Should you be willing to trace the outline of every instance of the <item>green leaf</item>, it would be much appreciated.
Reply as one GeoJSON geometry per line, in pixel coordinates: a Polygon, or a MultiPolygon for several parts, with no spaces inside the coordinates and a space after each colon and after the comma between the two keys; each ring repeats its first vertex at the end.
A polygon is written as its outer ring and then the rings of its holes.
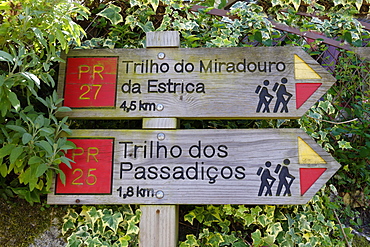
{"type": "Polygon", "coordinates": [[[62,235],[65,235],[67,231],[71,229],[75,229],[74,220],[70,218],[66,219],[64,219],[64,222],[62,226],[62,235]]]}
{"type": "Polygon", "coordinates": [[[38,88],[40,88],[40,85],[41,83],[38,77],[35,75],[31,73],[27,72],[20,72],[19,74],[26,78],[26,79],[31,81],[35,83],[38,88]]]}
{"type": "Polygon", "coordinates": [[[53,155],[53,152],[52,147],[47,141],[43,140],[38,142],[37,141],[36,145],[42,148],[46,151],[49,156],[53,155]]]}
{"type": "Polygon", "coordinates": [[[196,215],[192,212],[190,212],[184,216],[184,220],[189,222],[189,223],[193,225],[193,221],[196,217],[196,215]]]}
{"type": "Polygon", "coordinates": [[[38,129],[44,126],[45,120],[44,116],[40,115],[39,115],[34,122],[36,128],[38,129]]]}
{"type": "Polygon", "coordinates": [[[119,238],[117,242],[120,244],[118,246],[124,247],[128,247],[130,242],[131,238],[129,235],[125,235],[125,236],[119,238]]]}
{"type": "Polygon", "coordinates": [[[56,112],[68,112],[72,111],[72,109],[68,107],[62,106],[64,107],[59,107],[56,112]]]}
{"type": "Polygon", "coordinates": [[[23,147],[21,146],[17,146],[19,147],[15,147],[11,152],[9,160],[11,164],[13,164],[23,152],[23,147]]]}
{"type": "Polygon", "coordinates": [[[107,226],[113,230],[115,232],[117,232],[118,227],[119,223],[123,221],[123,218],[121,213],[120,212],[116,212],[113,214],[112,215],[112,210],[104,209],[103,212],[103,216],[102,218],[103,222],[103,226],[107,226]]]}
{"type": "Polygon", "coordinates": [[[48,169],[46,175],[46,190],[49,191],[54,180],[54,173],[52,169],[48,169]]]}
{"type": "Polygon", "coordinates": [[[41,163],[41,164],[37,166],[36,174],[35,174],[37,178],[44,174],[45,172],[48,168],[47,164],[45,163],[41,163]]]}
{"type": "Polygon", "coordinates": [[[93,238],[89,238],[89,239],[85,241],[85,244],[87,244],[87,246],[102,246],[102,242],[100,240],[98,236],[97,236],[93,238]]]}
{"type": "Polygon", "coordinates": [[[27,133],[24,133],[22,137],[22,142],[24,145],[28,143],[33,138],[31,134],[27,133]]]}
{"type": "Polygon", "coordinates": [[[352,42],[352,36],[351,32],[347,31],[348,32],[345,32],[343,36],[344,40],[351,44],[352,42]]]}
{"type": "Polygon", "coordinates": [[[98,15],[107,18],[113,25],[117,25],[119,23],[123,21],[122,15],[120,14],[121,8],[112,4],[110,4],[107,8],[97,14],[98,15]]]}
{"type": "Polygon", "coordinates": [[[249,226],[256,220],[256,217],[254,217],[250,214],[247,214],[247,216],[246,214],[244,218],[243,216],[244,221],[244,225],[248,227],[249,226]]]}
{"type": "Polygon", "coordinates": [[[266,226],[271,222],[266,215],[260,215],[259,217],[258,215],[257,222],[263,226],[264,227],[266,226]]]}
{"type": "Polygon", "coordinates": [[[91,221],[92,225],[94,225],[97,220],[103,216],[103,214],[101,210],[97,210],[94,206],[82,206],[82,210],[80,214],[81,216],[85,216],[87,219],[87,221],[91,221]]]}
{"type": "Polygon", "coordinates": [[[258,206],[255,207],[251,209],[251,214],[254,216],[258,216],[261,211],[262,213],[262,209],[258,206]]]}
{"type": "Polygon", "coordinates": [[[6,127],[10,129],[23,134],[27,132],[23,127],[15,125],[6,125],[6,127]]]}
{"type": "Polygon", "coordinates": [[[188,235],[187,234],[185,243],[189,245],[185,245],[188,246],[199,246],[199,241],[198,243],[197,238],[193,235],[188,235]]]}
{"type": "Polygon", "coordinates": [[[59,177],[63,185],[67,184],[66,183],[66,178],[65,173],[61,170],[58,171],[59,177]]]}
{"type": "Polygon", "coordinates": [[[262,37],[262,33],[259,31],[257,31],[254,35],[254,39],[259,42],[262,43],[263,41],[262,37]]]}
{"type": "Polygon", "coordinates": [[[351,143],[346,141],[338,141],[339,148],[343,149],[341,150],[348,149],[352,149],[351,143]]]}
{"type": "Polygon", "coordinates": [[[0,164],[0,173],[3,177],[7,177],[6,176],[8,173],[8,168],[6,164],[7,163],[4,163],[0,164]]]}
{"type": "Polygon", "coordinates": [[[38,156],[34,156],[30,158],[28,162],[29,165],[31,165],[43,162],[43,160],[38,156]]]}
{"type": "Polygon", "coordinates": [[[36,28],[32,28],[32,29],[34,32],[36,37],[44,47],[47,47],[47,43],[40,29],[36,28]]]}
{"type": "Polygon", "coordinates": [[[56,37],[60,43],[63,50],[67,49],[67,45],[68,45],[63,33],[60,29],[56,29],[55,31],[56,37]]]}
{"type": "Polygon", "coordinates": [[[271,234],[272,235],[276,238],[279,233],[283,231],[283,229],[280,222],[276,222],[274,223],[270,223],[267,227],[267,233],[271,234]]]}
{"type": "Polygon", "coordinates": [[[210,246],[220,246],[223,241],[224,243],[224,239],[220,233],[216,232],[217,233],[212,233],[209,239],[208,238],[208,242],[212,245],[210,246]]]}
{"type": "Polygon", "coordinates": [[[157,9],[159,4],[159,0],[148,0],[148,1],[152,6],[155,12],[157,9]]]}
{"type": "Polygon", "coordinates": [[[146,22],[145,24],[139,23],[138,24],[139,27],[145,32],[150,32],[155,30],[153,23],[150,21],[146,22]]]}
{"type": "Polygon", "coordinates": [[[68,244],[69,247],[77,247],[81,246],[83,242],[76,236],[76,233],[73,233],[72,235],[67,238],[68,244]]]}
{"type": "Polygon", "coordinates": [[[70,163],[73,162],[74,162],[74,161],[64,156],[61,156],[60,159],[60,161],[66,165],[71,169],[72,169],[72,167],[70,163]]]}
{"type": "Polygon", "coordinates": [[[43,136],[50,135],[52,135],[54,133],[54,129],[49,127],[44,127],[40,129],[40,133],[41,132],[43,136]]]}
{"type": "Polygon", "coordinates": [[[12,64],[14,64],[13,59],[14,59],[13,56],[8,53],[4,51],[0,51],[0,61],[4,61],[9,62],[12,64]]]}
{"type": "Polygon", "coordinates": [[[9,2],[5,1],[6,2],[1,2],[0,5],[0,10],[10,10],[11,8],[11,4],[10,6],[9,2]]]}
{"type": "Polygon", "coordinates": [[[10,101],[12,106],[13,106],[16,111],[19,111],[20,109],[20,100],[19,102],[18,98],[14,92],[9,92],[8,97],[9,101],[10,101]]]}
{"type": "Polygon", "coordinates": [[[0,150],[0,158],[2,158],[10,154],[15,147],[15,145],[13,144],[5,144],[0,150]]]}
{"type": "Polygon", "coordinates": [[[297,221],[298,221],[298,229],[301,231],[309,231],[311,230],[310,223],[307,219],[306,215],[302,214],[301,215],[297,221]]]}
{"type": "Polygon", "coordinates": [[[136,223],[131,221],[129,222],[128,223],[127,230],[126,234],[138,234],[140,229],[139,228],[136,224],[136,223]]]}
{"type": "Polygon", "coordinates": [[[298,10],[300,6],[301,0],[292,0],[293,5],[296,11],[298,11],[298,10]]]}
{"type": "Polygon", "coordinates": [[[263,242],[261,237],[261,233],[259,229],[256,230],[256,231],[251,234],[253,241],[253,246],[260,246],[262,243],[263,242]]]}

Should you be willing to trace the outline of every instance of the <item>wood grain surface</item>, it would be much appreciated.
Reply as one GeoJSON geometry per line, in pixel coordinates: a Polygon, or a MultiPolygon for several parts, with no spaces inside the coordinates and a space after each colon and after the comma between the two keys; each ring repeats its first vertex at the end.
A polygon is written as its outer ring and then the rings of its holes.
{"type": "MultiPolygon", "coordinates": [[[[69,152],[70,157],[74,157],[77,163],[73,164],[67,185],[77,188],[79,183],[83,183],[85,178],[92,183],[92,176],[96,175],[98,180],[103,179],[107,180],[111,177],[99,177],[99,171],[103,164],[99,162],[104,153],[94,156],[98,152],[93,140],[101,138],[114,138],[114,153],[112,163],[113,169],[112,174],[111,193],[103,194],[85,194],[81,193],[59,194],[51,193],[48,197],[48,204],[76,204],[76,200],[82,204],[240,204],[305,204],[326,182],[341,166],[301,129],[213,129],[211,130],[74,130],[71,140],[91,138],[91,154],[83,156],[81,149],[69,152]],[[74,174],[71,172],[79,167],[78,157],[89,161],[88,165],[92,172],[90,176],[77,178],[78,173],[74,174]],[[311,176],[318,177],[312,180],[311,176]]],[[[57,186],[63,186],[59,181],[57,186]]]]}
{"type": "Polygon", "coordinates": [[[73,118],[98,119],[147,118],[155,117],[193,119],[245,119],[252,118],[256,119],[299,118],[314,104],[320,99],[336,80],[320,65],[299,47],[235,47],[231,48],[165,48],[72,50],[64,57],[68,63],[61,63],[59,74],[58,91],[60,97],[66,98],[64,105],[72,107],[72,112],[59,113],[60,118],[67,115],[73,118]],[[99,62],[99,58],[117,58],[117,62],[99,62]],[[115,88],[111,87],[112,83],[116,84],[115,88]]]}

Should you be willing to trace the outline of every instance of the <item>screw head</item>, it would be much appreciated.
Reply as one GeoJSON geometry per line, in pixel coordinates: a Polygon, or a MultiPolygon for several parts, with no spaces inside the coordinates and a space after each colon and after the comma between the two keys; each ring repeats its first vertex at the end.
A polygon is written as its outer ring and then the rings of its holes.
{"type": "Polygon", "coordinates": [[[164,109],[164,105],[162,104],[157,104],[156,109],[158,111],[162,111],[164,109]]]}
{"type": "Polygon", "coordinates": [[[158,190],[155,195],[157,199],[162,199],[164,196],[164,192],[160,190],[158,190]]]}
{"type": "Polygon", "coordinates": [[[160,140],[164,140],[165,138],[165,134],[163,133],[158,133],[157,135],[157,139],[160,140]]]}
{"type": "Polygon", "coordinates": [[[165,53],[161,52],[159,52],[157,56],[159,60],[160,59],[164,59],[165,57],[165,53]]]}

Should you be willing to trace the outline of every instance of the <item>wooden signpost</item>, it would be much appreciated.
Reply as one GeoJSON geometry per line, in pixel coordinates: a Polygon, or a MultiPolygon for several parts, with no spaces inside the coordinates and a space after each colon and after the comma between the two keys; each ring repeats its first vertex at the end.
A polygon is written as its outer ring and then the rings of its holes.
{"type": "Polygon", "coordinates": [[[48,204],[141,204],[142,216],[140,223],[140,246],[152,246],[171,247],[177,245],[178,204],[305,204],[341,166],[305,133],[298,129],[276,129],[176,130],[179,118],[188,119],[256,119],[299,118],[328,90],[335,80],[329,73],[299,47],[212,48],[180,49],[178,32],[154,32],[147,34],[147,49],[79,50],[69,52],[65,57],[67,64],[61,64],[58,92],[65,99],[63,105],[72,108],[72,112],[60,113],[59,117],[68,116],[72,118],[95,119],[143,119],[143,130],[75,130],[68,138],[76,144],[76,149],[68,151],[67,156],[76,162],[71,169],[61,163],[67,179],[65,185],[57,178],[48,197],[48,204]]]}
{"type": "Polygon", "coordinates": [[[243,119],[250,118],[263,119],[270,118],[300,118],[331,86],[336,81],[326,70],[300,48],[288,47],[245,47],[223,48],[195,48],[191,49],[177,48],[125,49],[77,50],[70,51],[66,57],[66,64],[61,64],[58,92],[65,99],[63,104],[72,108],[72,112],[60,113],[60,116],[68,116],[72,118],[109,119],[154,117],[220,119],[243,119]]]}
{"type": "Polygon", "coordinates": [[[54,194],[49,196],[48,203],[55,204],[142,204],[305,204],[339,168],[339,164],[303,131],[299,129],[228,129],[224,130],[75,130],[70,139],[76,144],[77,148],[67,153],[67,157],[76,161],[71,170],[65,165],[60,166],[67,178],[65,186],[57,179],[54,194]]]}

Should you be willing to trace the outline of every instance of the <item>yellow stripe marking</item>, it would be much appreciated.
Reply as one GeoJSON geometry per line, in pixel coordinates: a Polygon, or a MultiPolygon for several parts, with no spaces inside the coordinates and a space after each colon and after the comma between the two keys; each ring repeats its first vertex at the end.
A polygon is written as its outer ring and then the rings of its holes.
{"type": "Polygon", "coordinates": [[[308,64],[297,55],[294,55],[294,59],[295,75],[295,79],[321,79],[321,76],[314,71],[308,64]]]}
{"type": "Polygon", "coordinates": [[[301,137],[298,137],[298,150],[299,160],[299,164],[324,164],[326,163],[324,159],[319,155],[318,156],[317,152],[312,149],[301,137]]]}

